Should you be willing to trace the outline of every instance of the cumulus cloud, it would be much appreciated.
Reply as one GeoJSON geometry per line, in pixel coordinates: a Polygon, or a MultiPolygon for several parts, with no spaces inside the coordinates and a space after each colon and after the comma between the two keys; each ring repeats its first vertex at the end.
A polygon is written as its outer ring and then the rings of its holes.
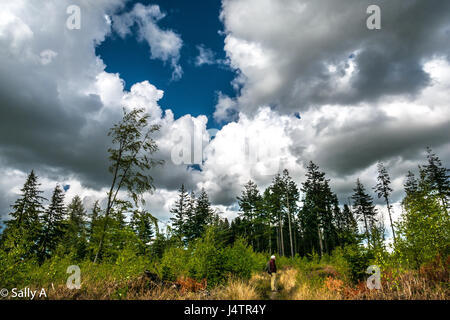
{"type": "MultiPolygon", "coordinates": [[[[134,84],[128,92],[124,88],[124,82],[118,74],[106,73],[103,61],[95,55],[95,46],[102,42],[111,32],[111,24],[104,16],[110,16],[123,7],[124,1],[97,1],[95,5],[85,3],[81,5],[82,22],[80,30],[70,30],[65,28],[67,16],[66,9],[70,2],[54,0],[44,7],[25,1],[16,1],[10,4],[2,4],[0,28],[0,87],[1,104],[0,131],[0,167],[8,178],[0,186],[2,193],[1,201],[2,217],[6,214],[17,193],[9,190],[18,190],[25,179],[26,174],[33,168],[46,184],[45,190],[49,192],[58,183],[71,184],[68,194],[79,193],[91,204],[93,199],[100,198],[109,182],[107,149],[111,143],[106,134],[111,126],[121,118],[122,108],[144,107],[151,116],[151,122],[161,124],[161,130],[156,138],[160,147],[158,157],[166,161],[166,165],[154,171],[155,180],[159,189],[175,190],[181,181],[185,181],[186,185],[194,187],[196,174],[185,166],[174,166],[170,160],[170,151],[174,143],[172,126],[176,127],[179,133],[190,131],[189,125],[196,121],[206,126],[206,118],[187,115],[181,119],[174,120],[171,110],[162,111],[158,104],[164,93],[147,81],[134,84]]],[[[155,55],[162,58],[174,58],[175,52],[167,49],[166,54],[157,50],[155,55]]]]}
{"type": "Polygon", "coordinates": [[[172,79],[177,80],[182,77],[182,69],[179,64],[180,52],[183,42],[180,36],[171,30],[163,30],[158,26],[158,22],[166,16],[162,13],[158,5],[149,5],[145,6],[138,2],[130,12],[124,13],[120,15],[114,15],[112,19],[114,30],[123,38],[132,33],[131,29],[135,23],[138,27],[138,40],[147,42],[150,48],[150,54],[152,59],[159,59],[165,62],[169,62],[173,68],[172,79]]]}
{"type": "Polygon", "coordinates": [[[448,57],[450,28],[450,3],[443,1],[375,1],[381,8],[382,29],[373,31],[366,28],[367,8],[373,1],[358,1],[350,5],[346,0],[288,0],[284,1],[268,0],[223,0],[221,18],[225,27],[225,49],[232,67],[239,70],[242,87],[238,100],[240,109],[250,114],[262,105],[274,105],[280,112],[288,113],[326,104],[356,104],[364,102],[372,103],[383,97],[400,95],[413,96],[430,84],[429,74],[423,69],[423,63],[436,56],[448,57]]]}
{"type": "Polygon", "coordinates": [[[198,66],[207,65],[211,65],[216,63],[215,54],[211,49],[207,48],[203,45],[199,45],[197,46],[196,46],[199,53],[195,60],[195,65],[198,66]]]}

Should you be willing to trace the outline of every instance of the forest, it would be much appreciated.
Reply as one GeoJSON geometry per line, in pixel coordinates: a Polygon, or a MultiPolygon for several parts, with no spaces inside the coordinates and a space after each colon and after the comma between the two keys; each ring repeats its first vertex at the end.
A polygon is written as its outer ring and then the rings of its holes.
{"type": "Polygon", "coordinates": [[[92,208],[85,208],[81,198],[65,199],[65,190],[57,184],[50,199],[43,198],[38,176],[32,169],[12,206],[0,236],[0,282],[2,287],[47,288],[48,299],[449,299],[450,229],[449,209],[450,191],[450,173],[430,147],[426,149],[426,156],[414,172],[406,172],[400,219],[393,220],[393,190],[388,167],[378,161],[377,185],[368,186],[356,179],[352,197],[341,204],[325,173],[312,161],[308,163],[306,176],[293,178],[286,169],[274,176],[270,185],[263,191],[252,181],[247,181],[237,199],[240,215],[231,221],[225,219],[212,206],[206,191],[202,189],[197,194],[180,184],[178,198],[172,206],[170,224],[162,231],[158,219],[145,209],[144,194],[154,190],[151,168],[165,164],[156,158],[158,147],[152,136],[160,127],[151,124],[141,108],[124,112],[123,119],[113,126],[109,133],[112,142],[109,152],[111,184],[103,202],[97,201],[92,208]],[[275,296],[269,293],[270,282],[264,268],[271,254],[277,255],[279,293],[275,296]],[[66,285],[68,266],[79,266],[81,273],[81,289],[69,289],[66,285]],[[378,266],[381,278],[381,289],[370,290],[366,285],[368,266],[378,266]],[[374,203],[378,198],[385,204],[386,220],[374,203]],[[119,191],[127,191],[127,197],[119,197],[119,191]],[[393,240],[388,244],[385,239],[389,233],[393,240]],[[293,180],[303,180],[300,186],[293,180]]]}

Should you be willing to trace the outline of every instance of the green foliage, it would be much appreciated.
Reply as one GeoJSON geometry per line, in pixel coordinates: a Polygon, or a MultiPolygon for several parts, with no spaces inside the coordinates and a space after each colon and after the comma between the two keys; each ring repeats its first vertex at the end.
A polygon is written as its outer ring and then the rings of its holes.
{"type": "Polygon", "coordinates": [[[422,174],[418,189],[406,197],[404,201],[404,212],[398,225],[399,238],[396,245],[396,251],[401,253],[403,259],[403,263],[414,268],[418,268],[424,263],[431,261],[436,255],[441,254],[446,257],[445,250],[449,247],[450,241],[450,220],[449,216],[441,202],[440,195],[432,192],[425,175],[422,174]]]}
{"type": "Polygon", "coordinates": [[[251,247],[247,245],[246,241],[241,238],[236,240],[233,246],[226,248],[224,252],[225,258],[225,270],[235,276],[246,279],[250,278],[252,271],[260,269],[257,264],[257,260],[251,247]]]}
{"type": "Polygon", "coordinates": [[[359,245],[352,245],[344,248],[343,256],[348,263],[350,276],[352,281],[356,282],[367,278],[366,269],[371,265],[370,263],[374,258],[373,252],[359,245]]]}

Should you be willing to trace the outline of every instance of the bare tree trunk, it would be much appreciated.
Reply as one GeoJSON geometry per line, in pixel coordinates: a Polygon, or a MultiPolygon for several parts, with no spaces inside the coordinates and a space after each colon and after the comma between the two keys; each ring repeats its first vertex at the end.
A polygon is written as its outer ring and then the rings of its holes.
{"type": "Polygon", "coordinates": [[[396,241],[395,231],[394,229],[391,213],[389,200],[386,196],[385,198],[386,202],[389,216],[390,220],[391,228],[392,229],[394,244],[396,241]]]}
{"type": "Polygon", "coordinates": [[[367,221],[365,213],[363,213],[364,220],[366,233],[366,237],[368,242],[368,247],[370,247],[370,240],[368,228],[367,221]]]}
{"type": "Polygon", "coordinates": [[[294,257],[293,238],[292,237],[291,217],[289,203],[289,198],[287,193],[287,203],[288,213],[289,231],[290,241],[291,257],[294,257]]]}
{"type": "Polygon", "coordinates": [[[320,230],[320,226],[319,224],[317,228],[319,240],[320,254],[321,258],[323,255],[323,250],[322,235],[320,230]]]}
{"type": "Polygon", "coordinates": [[[271,239],[272,237],[271,224],[269,220],[269,251],[272,255],[272,243],[271,239]]]}
{"type": "Polygon", "coordinates": [[[279,226],[280,230],[281,246],[281,255],[283,256],[285,255],[284,246],[284,238],[282,222],[281,213],[279,213],[279,226]]]}

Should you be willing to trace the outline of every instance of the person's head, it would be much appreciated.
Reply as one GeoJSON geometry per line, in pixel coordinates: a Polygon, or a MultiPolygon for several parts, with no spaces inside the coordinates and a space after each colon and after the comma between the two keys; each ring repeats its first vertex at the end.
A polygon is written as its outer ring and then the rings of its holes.
{"type": "Polygon", "coordinates": [[[273,260],[275,260],[275,255],[272,255],[271,258],[273,260]]]}

